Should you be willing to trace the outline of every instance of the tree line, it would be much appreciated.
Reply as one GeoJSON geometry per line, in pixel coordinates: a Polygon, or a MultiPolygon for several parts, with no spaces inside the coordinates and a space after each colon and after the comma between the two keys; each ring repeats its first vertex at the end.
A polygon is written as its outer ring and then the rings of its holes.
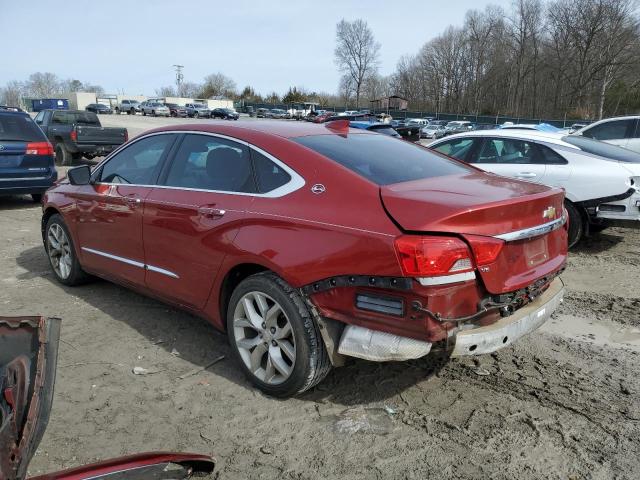
{"type": "Polygon", "coordinates": [[[593,119],[617,114],[636,113],[640,110],[640,26],[637,0],[514,0],[509,11],[494,6],[468,11],[463,26],[450,26],[440,35],[424,44],[415,55],[400,58],[394,74],[381,79],[375,69],[370,76],[383,85],[383,89],[408,99],[410,108],[438,112],[525,117],[584,118],[593,119]]]}

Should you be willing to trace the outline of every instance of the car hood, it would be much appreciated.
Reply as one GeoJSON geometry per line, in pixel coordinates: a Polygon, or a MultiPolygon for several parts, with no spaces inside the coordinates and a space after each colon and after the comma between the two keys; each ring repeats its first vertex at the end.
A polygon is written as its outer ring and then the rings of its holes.
{"type": "Polygon", "coordinates": [[[60,329],[60,320],[55,318],[33,317],[0,317],[0,478],[14,479],[22,479],[26,476],[27,467],[43,435],[47,425],[53,396],[60,329]]]}
{"type": "Polygon", "coordinates": [[[516,180],[478,171],[464,174],[437,177],[383,186],[381,188],[381,196],[385,209],[394,220],[404,231],[423,232],[443,232],[494,236],[541,225],[562,215],[564,194],[561,189],[554,189],[529,182],[516,180]],[[554,218],[545,218],[545,212],[552,206],[555,213],[554,218]]]}

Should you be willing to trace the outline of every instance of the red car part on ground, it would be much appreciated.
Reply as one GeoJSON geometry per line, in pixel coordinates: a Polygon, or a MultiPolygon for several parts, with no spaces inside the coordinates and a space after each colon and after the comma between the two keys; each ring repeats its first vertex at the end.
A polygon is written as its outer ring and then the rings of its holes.
{"type": "MultiPolygon", "coordinates": [[[[47,425],[53,397],[61,321],[57,318],[33,317],[0,317],[0,480],[24,480],[28,465],[41,440],[47,425]]],[[[148,452],[109,460],[30,478],[34,480],[59,480],[118,479],[139,480],[156,479],[185,479],[196,473],[206,474],[213,472],[214,462],[210,456],[196,454],[161,452],[148,452]]]]}
{"type": "Polygon", "coordinates": [[[152,130],[131,141],[90,172],[88,167],[79,167],[46,194],[42,227],[46,250],[57,278],[70,285],[80,283],[90,272],[203,316],[228,333],[244,371],[257,386],[274,395],[289,395],[310,388],[347,355],[381,361],[425,356],[436,343],[455,355],[487,353],[507,345],[546,321],[562,299],[563,287],[557,278],[567,259],[567,237],[562,190],[492,175],[412,144],[366,131],[349,129],[343,121],[320,125],[279,122],[240,122],[234,125],[183,125],[152,130]]]}

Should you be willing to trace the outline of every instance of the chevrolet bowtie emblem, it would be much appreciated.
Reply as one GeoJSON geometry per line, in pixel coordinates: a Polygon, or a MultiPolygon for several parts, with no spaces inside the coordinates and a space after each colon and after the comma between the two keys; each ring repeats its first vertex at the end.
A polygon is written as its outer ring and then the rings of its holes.
{"type": "Polygon", "coordinates": [[[556,209],[552,206],[548,206],[543,212],[543,218],[550,219],[554,219],[556,215],[556,209]]]}

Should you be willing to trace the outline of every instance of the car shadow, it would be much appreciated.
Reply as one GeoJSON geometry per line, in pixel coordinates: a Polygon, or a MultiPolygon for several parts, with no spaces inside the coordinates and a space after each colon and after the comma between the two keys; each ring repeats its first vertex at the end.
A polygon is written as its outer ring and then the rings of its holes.
{"type": "MultiPolygon", "coordinates": [[[[195,366],[221,376],[247,389],[254,389],[235,362],[225,333],[219,331],[205,320],[110,282],[98,279],[82,286],[69,287],[59,284],[50,270],[49,264],[42,247],[34,247],[21,251],[16,263],[27,271],[17,276],[19,280],[26,280],[41,276],[69,294],[96,308],[115,320],[135,329],[152,344],[169,352],[178,351],[181,359],[189,362],[195,366]],[[220,355],[225,355],[225,360],[207,368],[220,355]]],[[[406,362],[375,363],[356,359],[352,360],[344,367],[332,369],[326,379],[313,389],[299,396],[303,400],[322,403],[328,401],[348,406],[384,400],[395,396],[424,379],[436,374],[446,362],[436,353],[420,359],[406,362]]]]}
{"type": "Polygon", "coordinates": [[[10,195],[4,196],[0,196],[0,211],[11,210],[15,210],[29,208],[41,208],[41,204],[33,201],[29,195],[10,195]]]}
{"type": "Polygon", "coordinates": [[[592,254],[596,254],[605,252],[613,248],[624,240],[624,232],[613,231],[607,230],[606,232],[594,233],[588,237],[584,237],[580,242],[571,249],[571,253],[592,254]]]}

